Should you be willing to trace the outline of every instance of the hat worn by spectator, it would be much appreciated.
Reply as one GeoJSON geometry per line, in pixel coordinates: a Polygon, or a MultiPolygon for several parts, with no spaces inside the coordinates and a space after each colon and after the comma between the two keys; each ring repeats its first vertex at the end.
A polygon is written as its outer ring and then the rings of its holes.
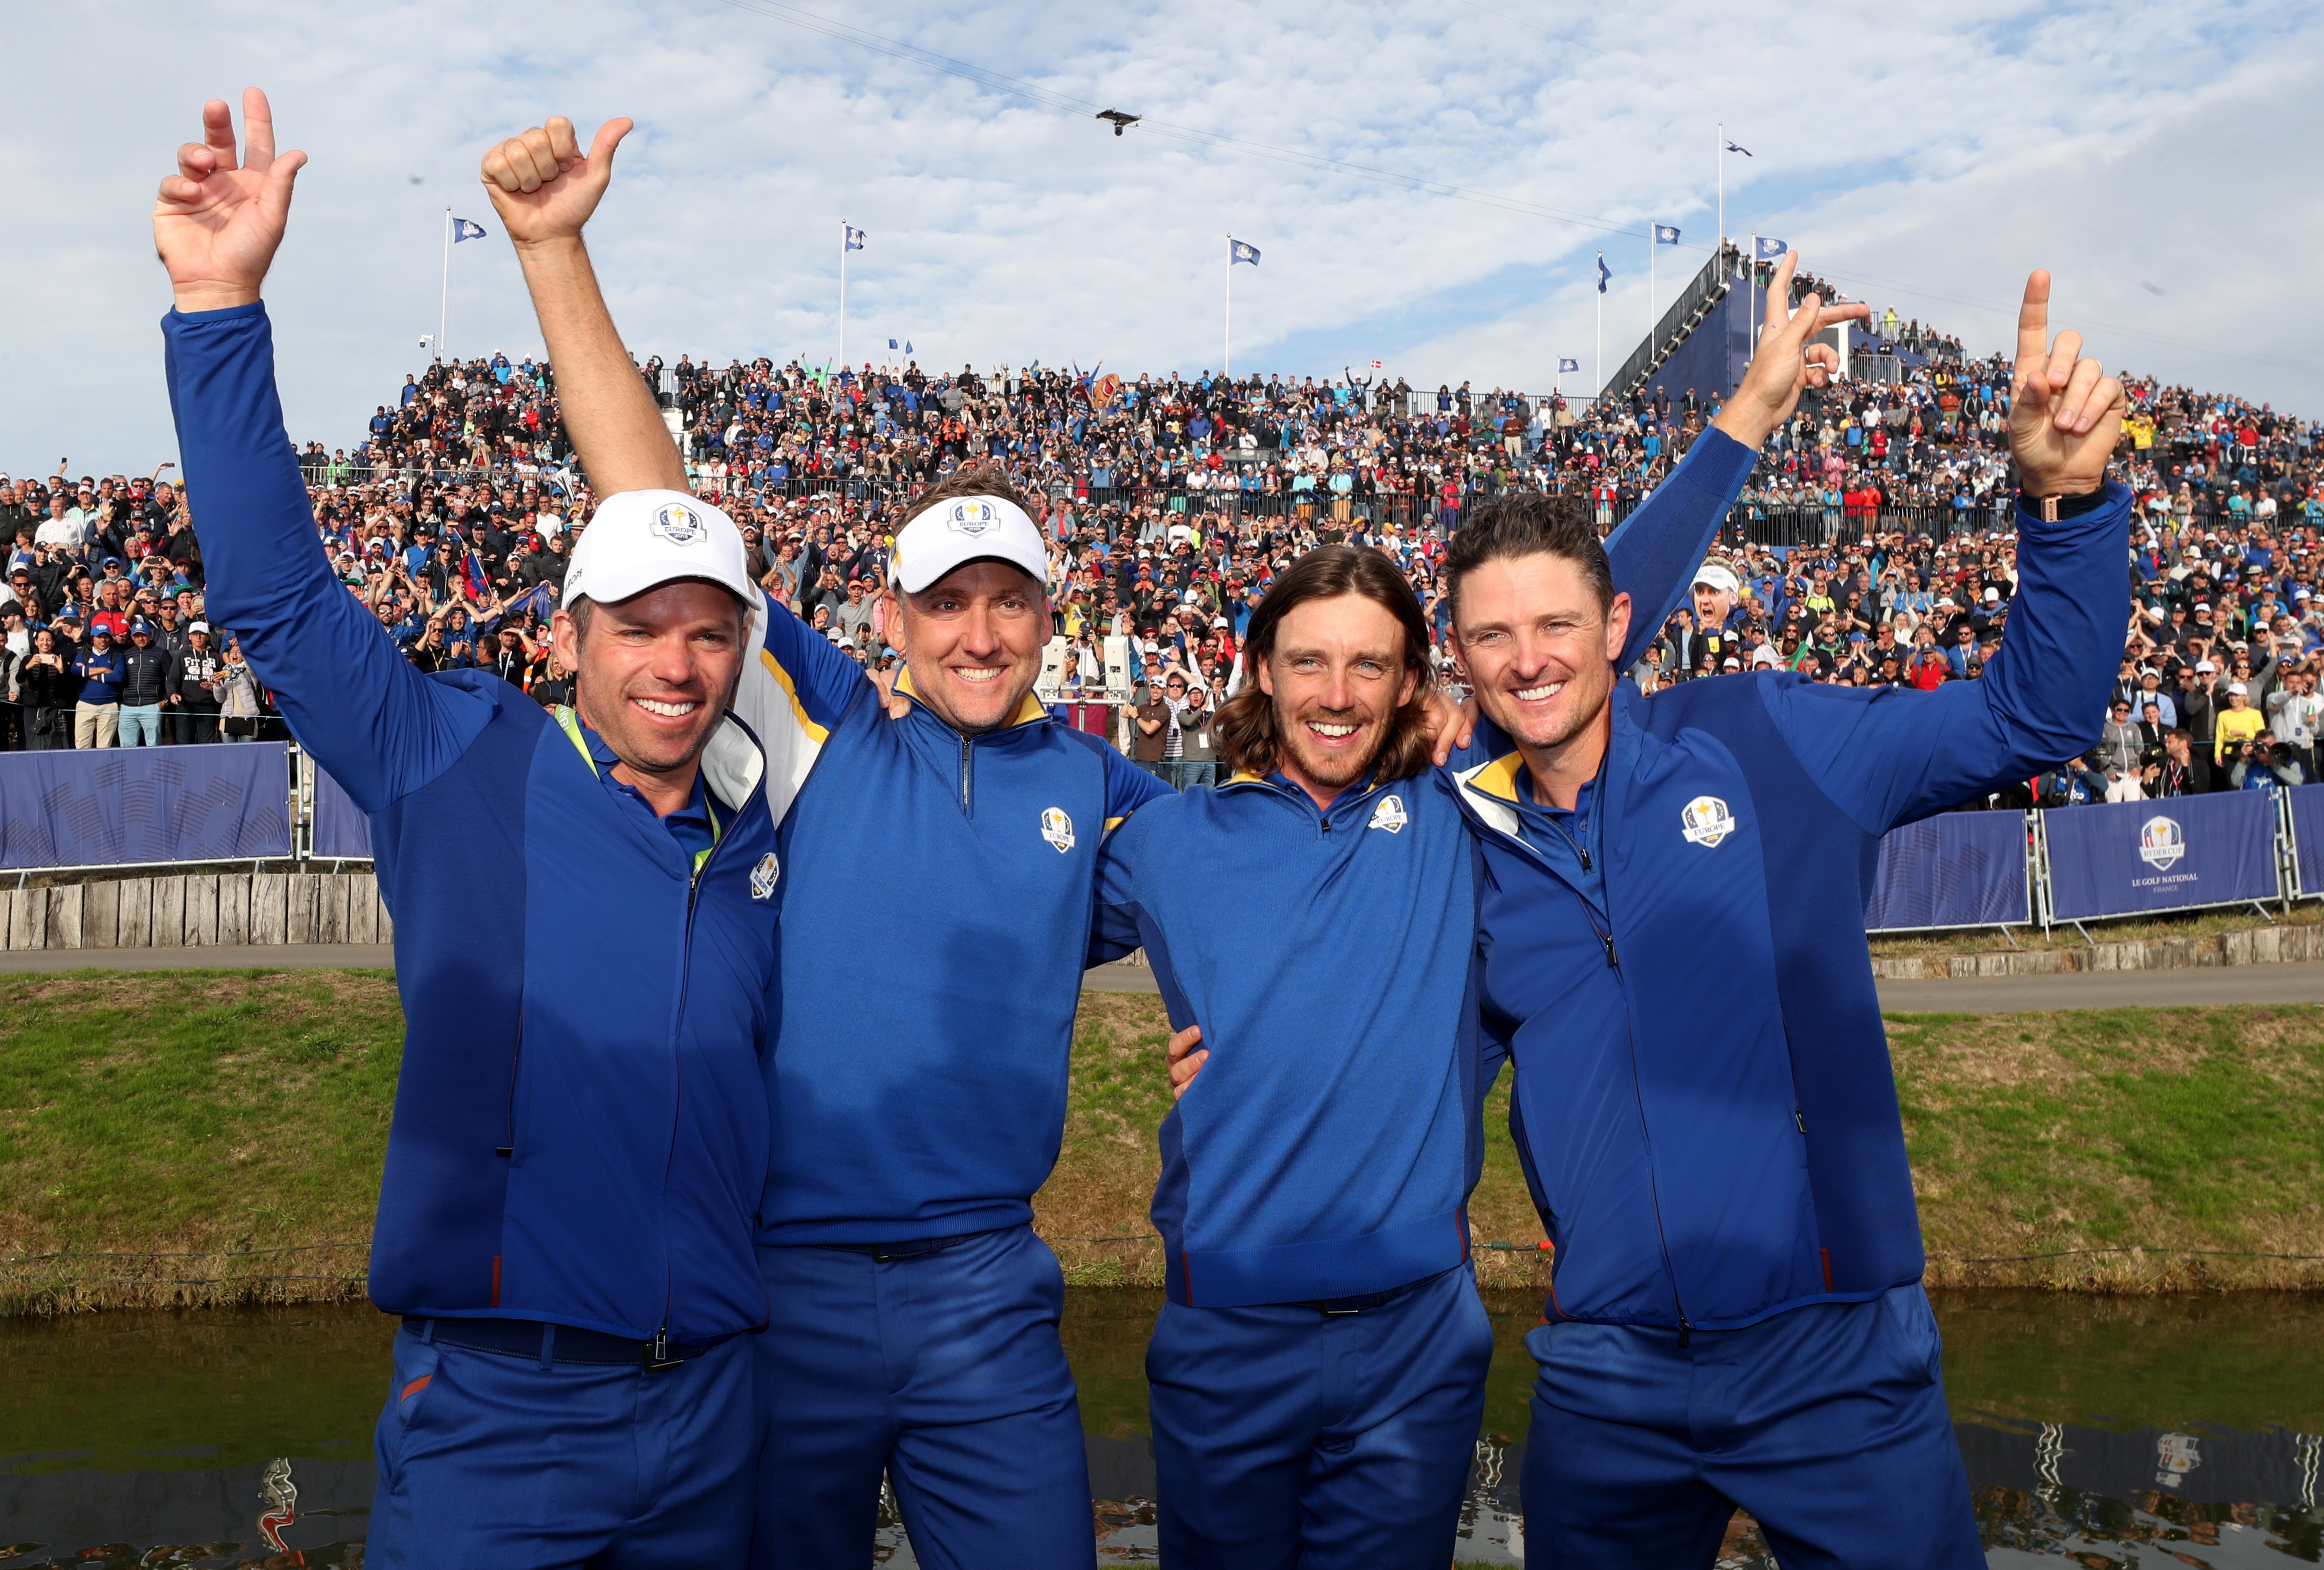
{"type": "Polygon", "coordinates": [[[190,624],[188,629],[189,633],[210,633],[211,629],[208,623],[203,621],[196,621],[190,624]]]}
{"type": "Polygon", "coordinates": [[[2198,674],[2215,673],[2218,668],[2210,660],[2205,659],[2198,661],[2194,669],[2198,674]]]}
{"type": "Polygon", "coordinates": [[[566,603],[585,596],[599,605],[619,602],[676,580],[696,578],[715,583],[752,607],[760,598],[748,573],[741,533],[726,513],[695,497],[669,489],[623,492],[604,499],[574,548],[563,590],[566,603]]]}
{"type": "Polygon", "coordinates": [[[914,517],[898,534],[889,569],[890,581],[908,593],[920,593],[967,562],[991,558],[1016,566],[1046,587],[1047,570],[1047,550],[1038,526],[1022,509],[1001,496],[974,495],[942,502],[914,517]]]}
{"type": "Polygon", "coordinates": [[[2248,696],[2248,689],[2245,683],[2238,681],[2230,683],[2227,688],[2228,696],[2248,696]]]}

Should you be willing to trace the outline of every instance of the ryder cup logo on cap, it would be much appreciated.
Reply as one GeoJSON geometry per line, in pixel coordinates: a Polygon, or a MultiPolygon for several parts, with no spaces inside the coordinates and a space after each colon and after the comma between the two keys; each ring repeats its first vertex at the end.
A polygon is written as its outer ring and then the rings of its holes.
{"type": "Polygon", "coordinates": [[[947,526],[953,531],[973,538],[980,538],[1000,529],[1001,522],[999,512],[993,502],[980,497],[954,502],[948,508],[947,526]]]}
{"type": "Polygon", "coordinates": [[[890,582],[911,595],[923,592],[959,568],[974,560],[994,559],[1016,566],[1046,589],[1047,575],[1047,548],[1038,525],[1021,507],[1001,496],[980,495],[940,501],[910,519],[897,535],[889,569],[890,582]]]}
{"type": "Polygon", "coordinates": [[[562,596],[565,605],[585,596],[598,604],[617,603],[678,579],[700,579],[722,586],[754,609],[759,601],[740,531],[728,515],[714,505],[673,490],[622,492],[604,499],[573,548],[562,596]]]}
{"type": "Polygon", "coordinates": [[[705,537],[708,531],[698,513],[689,503],[678,503],[662,506],[655,511],[650,526],[653,533],[675,544],[684,545],[692,543],[705,537]]]}

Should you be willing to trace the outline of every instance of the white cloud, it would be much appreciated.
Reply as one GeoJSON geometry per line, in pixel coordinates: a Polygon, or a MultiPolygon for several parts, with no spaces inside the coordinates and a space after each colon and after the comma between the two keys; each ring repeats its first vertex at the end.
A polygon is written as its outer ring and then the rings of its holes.
{"type": "MultiPolygon", "coordinates": [[[[420,358],[416,336],[436,329],[445,204],[495,231],[456,251],[450,343],[456,353],[537,346],[516,268],[473,175],[488,139],[552,113],[639,118],[592,244],[632,346],[674,354],[832,354],[839,220],[871,233],[849,265],[850,355],[909,337],[927,364],[1098,361],[1125,371],[1216,365],[1228,230],[1267,252],[1234,277],[1237,366],[1325,374],[1379,356],[1415,381],[1542,385],[1560,353],[1591,363],[1591,254],[1603,245],[1618,278],[1606,300],[1608,365],[1626,354],[1644,322],[1644,223],[1680,223],[1691,245],[1714,235],[1714,125],[1757,156],[1728,158],[1728,228],[1780,234],[1858,292],[1997,347],[2027,266],[2054,269],[2061,323],[2087,321],[2093,350],[2113,363],[2317,411],[2320,330],[2294,270],[2323,238],[2324,211],[2302,196],[2303,125],[2324,32],[2310,9],[2217,3],[2162,13],[1979,1],[1815,14],[1693,1],[1572,15],[1528,0],[1351,0],[1320,11],[1276,0],[935,7],[823,2],[819,13],[1079,98],[1219,134],[1406,173],[1628,226],[1618,235],[1132,130],[1130,134],[710,0],[484,12],[441,0],[305,13],[226,0],[194,23],[157,4],[13,12],[0,28],[11,58],[88,68],[23,73],[8,277],[14,328],[0,345],[0,467],[143,468],[172,451],[153,324],[168,300],[144,228],[152,189],[206,97],[268,87],[285,142],[312,154],[271,291],[291,433],[344,446],[420,358]]],[[[1705,253],[1665,251],[1664,298],[1705,253]]]]}

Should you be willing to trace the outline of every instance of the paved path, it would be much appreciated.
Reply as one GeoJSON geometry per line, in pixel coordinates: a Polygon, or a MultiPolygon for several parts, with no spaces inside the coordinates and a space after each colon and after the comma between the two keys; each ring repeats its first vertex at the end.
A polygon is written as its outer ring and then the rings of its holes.
{"type": "MultiPolygon", "coordinates": [[[[2293,963],[2163,970],[1942,980],[1883,980],[1877,984],[1881,1006],[1889,1012],[2010,1013],[2127,1007],[2220,1006],[2237,1004],[2324,1003],[2324,963],[2293,963]]],[[[0,952],[0,974],[53,973],[81,969],[154,970],[200,968],[392,968],[392,948],[387,945],[262,946],[200,948],[93,949],[0,952]]],[[[1123,961],[1087,970],[1084,989],[1102,992],[1154,993],[1158,990],[1148,967],[1123,961]]]]}
{"type": "Polygon", "coordinates": [[[141,971],[208,968],[393,968],[392,946],[374,945],[267,945],[185,947],[0,951],[0,974],[55,973],[86,969],[141,971]]]}
{"type": "Polygon", "coordinates": [[[2285,963],[2144,971],[2079,973],[2047,975],[1932,980],[1881,980],[1877,984],[1883,1010],[1895,1012],[2011,1013],[2126,1007],[2210,1006],[2324,1002],[2324,963],[2285,963]]]}

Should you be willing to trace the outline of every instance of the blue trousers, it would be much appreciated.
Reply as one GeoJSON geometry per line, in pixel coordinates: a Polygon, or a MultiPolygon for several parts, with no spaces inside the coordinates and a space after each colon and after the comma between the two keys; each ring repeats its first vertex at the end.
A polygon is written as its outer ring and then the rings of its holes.
{"type": "Polygon", "coordinates": [[[1158,1481],[1160,1556],[1175,1570],[1443,1570],[1449,1564],[1482,1414],[1493,1334],[1466,1265],[1418,1284],[1383,1305],[1331,1316],[1308,1304],[1218,1309],[1166,1304],[1148,1351],[1150,1417],[1158,1481]]]}
{"type": "Polygon", "coordinates": [[[773,1319],[756,1341],[763,1434],[752,1565],[761,1570],[869,1570],[882,1473],[890,1480],[918,1563],[933,1570],[1087,1570],[1095,1564],[1095,1535],[1084,1442],[1073,1379],[1058,1334],[1064,1285],[1056,1258],[1027,1225],[983,1233],[936,1252],[889,1259],[825,1246],[762,1247],[758,1252],[773,1319]]]}
{"type": "Polygon", "coordinates": [[[664,1570],[742,1563],[750,1538],[757,1439],[752,1336],[737,1337],[674,1368],[567,1363],[438,1344],[407,1326],[395,1337],[393,1381],[374,1436],[380,1479],[371,1517],[366,1563],[380,1570],[664,1570]]]}
{"type": "Polygon", "coordinates": [[[1539,1366],[1523,1475],[1527,1563],[1536,1570],[1710,1570],[1735,1507],[1752,1514],[1784,1570],[1981,1570],[1986,1562],[1941,1387],[1938,1330],[1923,1290],[1915,1283],[1862,1304],[1812,1304],[1738,1331],[1693,1331],[1683,1347],[1676,1331],[1568,1322],[1536,1326],[1526,1342],[1539,1366]]]}

